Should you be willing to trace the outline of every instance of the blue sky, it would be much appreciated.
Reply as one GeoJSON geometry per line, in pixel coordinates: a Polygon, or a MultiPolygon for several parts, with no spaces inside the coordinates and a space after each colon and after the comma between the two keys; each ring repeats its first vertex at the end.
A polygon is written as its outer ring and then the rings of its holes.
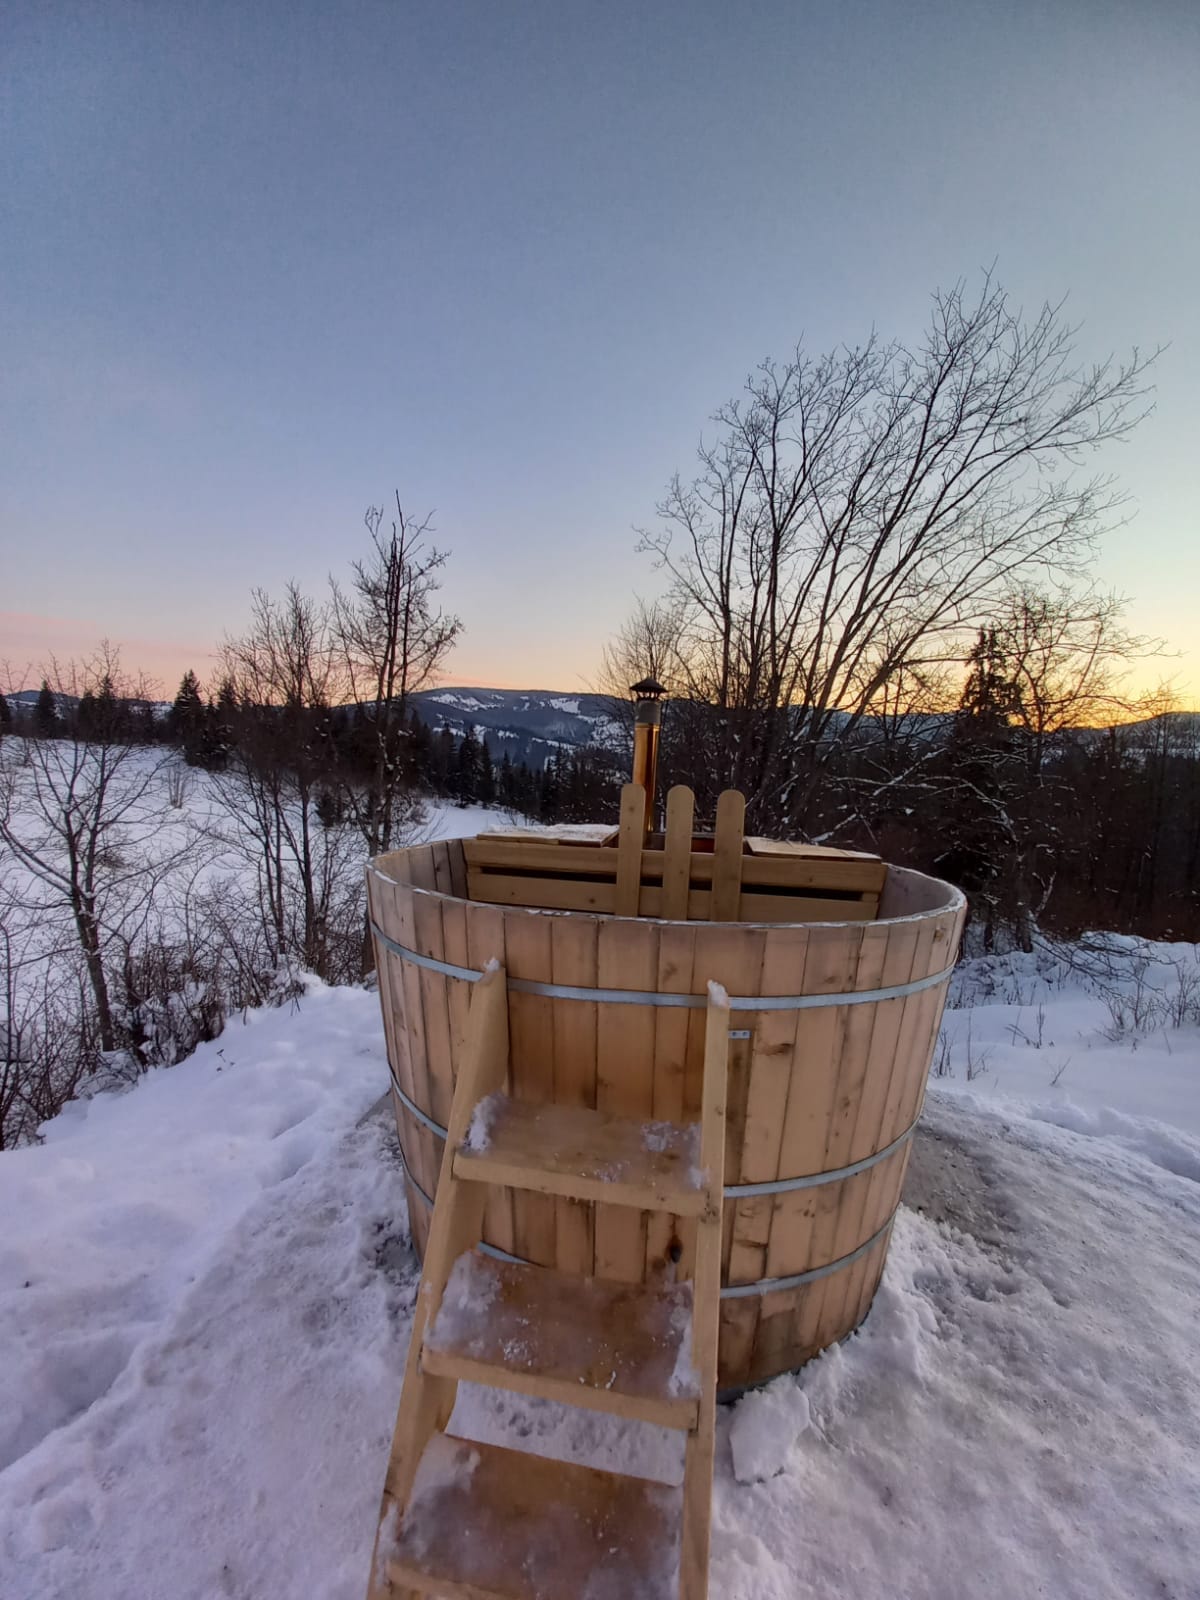
{"type": "Polygon", "coordinates": [[[0,655],[16,665],[112,638],[169,685],[244,621],[251,585],[318,584],[361,549],[363,509],[398,489],[412,511],[435,509],[440,540],[452,550],[445,595],[469,628],[448,674],[453,681],[576,688],[594,673],[602,642],[655,577],[634,544],[674,468],[687,469],[705,421],[761,357],[881,333],[916,336],[933,289],[989,265],[1026,306],[1067,293],[1086,357],[1164,342],[1155,415],[1106,461],[1133,498],[1137,521],[1108,540],[1099,577],[1134,597],[1131,620],[1189,654],[1167,665],[1192,701],[1200,690],[1200,452],[1200,93],[1200,8],[1171,0],[802,4],[439,3],[42,4],[5,7],[0,120],[0,342],[0,655]]]}

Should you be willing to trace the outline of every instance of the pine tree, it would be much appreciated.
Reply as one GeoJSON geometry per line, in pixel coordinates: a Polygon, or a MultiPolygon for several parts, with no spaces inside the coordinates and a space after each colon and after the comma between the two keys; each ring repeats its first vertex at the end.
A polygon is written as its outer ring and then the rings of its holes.
{"type": "MultiPolygon", "coordinates": [[[[939,825],[944,845],[937,867],[971,894],[984,927],[985,948],[991,948],[996,925],[1002,921],[1015,926],[1027,905],[1022,856],[1024,812],[1029,801],[1018,746],[1018,720],[1021,708],[1020,694],[1004,650],[994,629],[982,629],[968,659],[970,669],[945,747],[946,801],[939,825]]],[[[1019,934],[1022,944],[1028,946],[1028,931],[1019,934]]]]}
{"type": "Polygon", "coordinates": [[[478,803],[481,783],[482,752],[474,726],[469,724],[458,748],[453,792],[461,805],[478,803]]]}
{"type": "Polygon", "coordinates": [[[443,795],[450,795],[454,793],[455,765],[455,741],[453,733],[447,726],[443,726],[438,732],[434,740],[431,755],[431,774],[435,791],[443,795]]]}
{"type": "Polygon", "coordinates": [[[202,764],[209,732],[206,710],[196,675],[190,668],[184,675],[168,716],[168,726],[171,740],[180,747],[189,765],[202,764]]]}
{"type": "Polygon", "coordinates": [[[515,771],[509,751],[505,748],[497,776],[498,799],[502,807],[515,809],[517,791],[515,771]]]}
{"type": "Polygon", "coordinates": [[[490,807],[496,803],[496,779],[495,768],[489,744],[485,736],[481,746],[480,765],[479,800],[482,805],[490,807]]]}
{"type": "Polygon", "coordinates": [[[95,740],[98,722],[98,714],[97,697],[90,687],[85,690],[78,703],[75,716],[75,734],[82,742],[91,742],[95,740]]]}
{"type": "Polygon", "coordinates": [[[0,691],[0,738],[12,731],[13,719],[11,709],[4,694],[0,691]]]}
{"type": "Polygon", "coordinates": [[[62,731],[56,698],[48,683],[48,679],[43,678],[35,706],[34,715],[34,729],[37,736],[43,738],[57,738],[62,731]]]}

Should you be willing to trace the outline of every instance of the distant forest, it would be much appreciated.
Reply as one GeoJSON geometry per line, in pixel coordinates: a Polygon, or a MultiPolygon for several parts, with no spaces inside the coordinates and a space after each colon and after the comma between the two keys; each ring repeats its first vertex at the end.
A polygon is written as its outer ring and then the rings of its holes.
{"type": "MultiPolygon", "coordinates": [[[[884,858],[947,878],[969,893],[983,942],[1028,943],[1037,928],[1065,937],[1096,927],[1158,938],[1200,940],[1200,715],[1172,712],[1109,727],[1037,729],[1023,713],[1020,689],[994,633],[983,632],[958,706],[948,714],[864,719],[822,751],[820,781],[799,834],[880,852],[884,858]]],[[[376,720],[365,706],[311,707],[299,712],[245,703],[228,680],[206,699],[196,675],[188,671],[170,708],[107,696],[102,686],[70,703],[44,684],[33,705],[11,706],[0,695],[0,730],[36,738],[109,738],[177,748],[189,765],[221,773],[238,764],[299,761],[309,769],[313,813],[326,828],[345,823],[352,801],[370,783],[377,755],[376,720]]],[[[616,821],[620,787],[628,778],[628,757],[615,744],[562,746],[542,764],[515,763],[468,724],[464,735],[436,726],[413,705],[397,717],[392,777],[404,796],[496,808],[539,823],[616,821]]],[[[660,790],[678,782],[691,786],[710,825],[719,788],[711,757],[729,719],[693,702],[675,701],[665,706],[660,790]]],[[[628,719],[629,705],[613,695],[614,729],[628,719]]]]}

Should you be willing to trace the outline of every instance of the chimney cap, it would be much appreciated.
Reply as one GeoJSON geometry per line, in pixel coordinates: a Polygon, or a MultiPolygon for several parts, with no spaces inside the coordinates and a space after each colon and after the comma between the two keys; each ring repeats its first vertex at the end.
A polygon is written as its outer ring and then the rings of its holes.
{"type": "Polygon", "coordinates": [[[641,699],[658,699],[664,697],[668,692],[666,688],[655,680],[648,676],[630,686],[630,693],[641,699]]]}

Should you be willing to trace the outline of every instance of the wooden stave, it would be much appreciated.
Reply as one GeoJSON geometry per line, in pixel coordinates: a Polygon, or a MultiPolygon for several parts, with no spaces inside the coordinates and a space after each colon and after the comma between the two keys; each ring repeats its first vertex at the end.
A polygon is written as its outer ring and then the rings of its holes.
{"type": "MultiPolygon", "coordinates": [[[[702,993],[704,979],[743,963],[748,946],[804,943],[815,987],[834,994],[881,987],[879,970],[863,959],[863,941],[886,961],[891,938],[913,938],[910,977],[929,976],[950,964],[964,914],[961,896],[947,889],[949,905],[882,922],[808,926],[637,922],[584,913],[560,915],[469,902],[445,894],[441,886],[465,882],[460,843],[454,841],[394,854],[378,863],[386,887],[371,894],[386,933],[421,953],[480,969],[491,955],[505,962],[512,977],[593,986],[702,993]],[[595,977],[586,958],[565,978],[554,973],[554,924],[596,926],[595,977]],[[629,945],[629,929],[638,929],[646,971],[641,982],[626,961],[618,984],[600,956],[601,935],[606,944],[629,945]],[[529,918],[552,931],[530,940],[529,918]],[[448,940],[449,919],[467,925],[448,940]],[[687,974],[683,946],[690,948],[692,971],[687,974]],[[432,906],[442,918],[440,939],[432,906]]],[[[751,1098],[758,1040],[794,1024],[788,1095],[796,1086],[795,1052],[806,1033],[833,1030],[839,1042],[825,1086],[830,1117],[846,1067],[853,1085],[857,1055],[890,1007],[900,1047],[876,1132],[843,1123],[828,1149],[844,1158],[820,1166],[842,1166],[887,1146],[915,1119],[930,1065],[944,998],[940,985],[900,1000],[804,1011],[736,1013],[735,1023],[748,1021],[753,1039],[731,1066],[731,1105],[751,1098]],[[852,1015],[856,1042],[849,1063],[842,1059],[852,1015]]],[[[858,1249],[888,1220],[898,1204],[908,1148],[907,1143],[861,1175],[772,1197],[760,1271],[751,1254],[730,1269],[736,1238],[746,1239],[751,1212],[762,1218],[761,1199],[726,1198],[723,1283],[743,1284],[824,1266],[858,1249]],[[806,1216],[811,1219],[806,1250],[797,1244],[806,1216]]],[[[886,1256],[886,1233],[859,1259],[805,1286],[722,1302],[722,1387],[739,1387],[794,1368],[860,1324],[870,1306],[886,1256]]],[[[376,942],[389,1060],[408,1054],[408,1081],[428,1098],[430,1039],[436,1072],[450,1077],[465,1011],[466,981],[422,970],[414,986],[412,968],[376,942]],[[420,1019],[396,1016],[401,996],[420,1007],[420,1019]],[[387,966],[409,968],[399,987],[387,966]]],[[[525,1213],[488,1219],[488,1242],[546,1265],[579,1272],[587,1259],[587,1234],[605,1236],[607,1208],[543,1200],[536,1223],[525,1213]],[[548,1228],[546,1206],[556,1213],[548,1228]]],[[[698,1109],[700,1048],[695,1011],[624,1007],[652,1020],[651,1086],[658,1080],[663,1023],[674,1030],[675,1087],[656,1089],[658,1106],[615,1102],[601,1075],[603,1015],[617,1007],[596,1005],[595,1096],[577,1082],[574,1092],[636,1115],[698,1109]],[[686,1019],[686,1044],[680,1048],[681,1018],[686,1019]]],[[[442,1143],[393,1096],[409,1185],[414,1242],[420,1249],[424,1193],[434,1193],[442,1143]]],[[[669,1245],[682,1245],[685,1272],[692,1247],[688,1229],[643,1214],[638,1222],[641,1276],[666,1270],[669,1245]]],[[[586,1003],[516,993],[510,997],[516,1039],[551,1022],[551,1085],[557,1013],[581,1010],[586,1003]]],[[[606,1271],[632,1277],[628,1246],[616,1254],[603,1248],[598,1258],[606,1271]]],[[[731,1137],[726,1182],[741,1182],[744,1147],[731,1137]]],[[[786,966],[768,994],[806,992],[787,976],[786,966]]],[[[540,1085],[519,1081],[514,1092],[545,1095],[545,1064],[540,1085]]],[[[726,984],[733,993],[756,994],[761,988],[745,979],[726,984]]],[[[804,1175],[777,1169],[779,1179],[804,1175]]],[[[888,982],[908,981],[891,970],[888,982]]],[[[448,1102],[449,1082],[437,1091],[448,1102]]]]}

